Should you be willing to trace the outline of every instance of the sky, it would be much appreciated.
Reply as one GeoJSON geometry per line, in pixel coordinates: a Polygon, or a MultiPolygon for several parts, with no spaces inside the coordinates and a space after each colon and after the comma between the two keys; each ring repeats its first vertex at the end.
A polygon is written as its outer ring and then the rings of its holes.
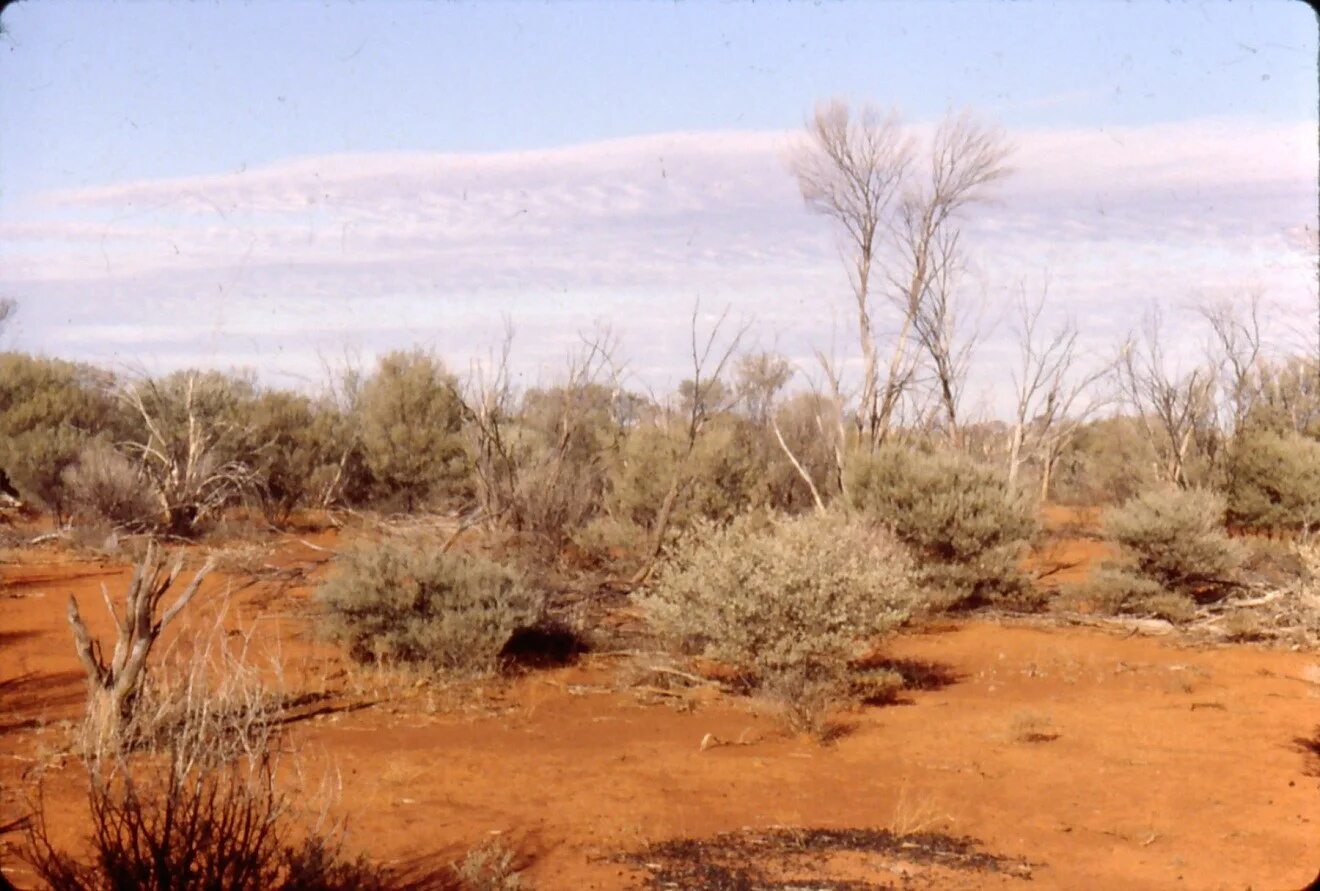
{"type": "Polygon", "coordinates": [[[1046,288],[1050,321],[1076,318],[1096,354],[1109,350],[1155,301],[1165,306],[1172,351],[1192,362],[1203,338],[1189,320],[1197,302],[1264,291],[1280,343],[1314,330],[1317,169],[1317,31],[1315,14],[1302,2],[1006,2],[416,2],[25,2],[4,9],[0,39],[0,295],[18,299],[21,310],[0,345],[116,366],[247,366],[277,385],[314,383],[329,358],[431,346],[461,372],[496,346],[507,319],[515,329],[515,368],[526,384],[551,378],[583,331],[610,324],[637,383],[664,389],[683,377],[693,307],[707,326],[722,312],[748,324],[748,342],[789,354],[810,377],[814,347],[850,355],[849,290],[836,232],[805,209],[786,161],[815,102],[836,96],[898,110],[920,138],[948,111],[966,109],[1005,130],[1014,173],[964,220],[969,269],[961,285],[985,330],[974,397],[994,406],[1011,345],[1013,295],[1046,288]]]}

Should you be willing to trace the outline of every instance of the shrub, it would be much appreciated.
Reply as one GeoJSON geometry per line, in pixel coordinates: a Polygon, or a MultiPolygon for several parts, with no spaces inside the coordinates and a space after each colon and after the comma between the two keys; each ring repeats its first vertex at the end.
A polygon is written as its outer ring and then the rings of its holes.
{"type": "Polygon", "coordinates": [[[1320,442],[1291,431],[1280,433],[1262,431],[1242,435],[1234,443],[1229,456],[1226,490],[1228,522],[1234,525],[1272,532],[1299,530],[1305,532],[1320,526],[1320,442]]]}
{"type": "Polygon", "coordinates": [[[91,368],[67,362],[15,354],[1,354],[0,359],[0,464],[25,499],[52,512],[60,523],[66,518],[69,505],[63,482],[64,471],[76,462],[80,450],[95,432],[117,428],[114,402],[107,394],[106,380],[91,368]]]}
{"type": "Polygon", "coordinates": [[[136,530],[148,528],[159,520],[161,504],[140,468],[102,440],[92,440],[82,447],[74,464],[65,469],[62,478],[73,513],[86,520],[107,522],[121,528],[136,530]]]}
{"type": "Polygon", "coordinates": [[[375,374],[364,383],[358,397],[358,416],[363,456],[373,482],[374,495],[383,502],[397,504],[409,512],[439,496],[456,493],[468,486],[468,467],[461,437],[462,404],[457,392],[457,382],[436,357],[416,349],[410,352],[393,352],[381,358],[375,374]]]}
{"type": "Polygon", "coordinates": [[[658,578],[641,597],[642,606],[662,638],[683,652],[707,656],[731,664],[750,686],[792,702],[809,694],[843,695],[851,687],[852,663],[875,639],[902,624],[918,601],[909,560],[903,548],[882,532],[836,515],[812,514],[794,518],[742,516],[723,528],[706,521],[697,524],[684,536],[675,552],[659,567],[658,578]]]}
{"type": "Polygon", "coordinates": [[[501,652],[517,631],[535,625],[542,615],[543,599],[528,589],[516,572],[491,560],[468,554],[440,552],[437,548],[393,542],[358,546],[341,556],[337,569],[318,590],[317,597],[326,608],[325,629],[332,638],[347,643],[351,656],[358,661],[398,661],[423,664],[438,670],[459,674],[481,674],[497,668],[501,652]]]}
{"type": "Polygon", "coordinates": [[[649,529],[653,527],[671,486],[678,477],[681,493],[670,518],[670,529],[679,531],[697,519],[727,520],[748,509],[754,502],[754,491],[758,483],[758,469],[741,435],[738,419],[722,416],[711,420],[698,438],[691,454],[687,456],[685,433],[664,422],[635,427],[626,436],[610,468],[605,510],[613,517],[649,529]]]}
{"type": "Polygon", "coordinates": [[[1102,566],[1095,570],[1082,589],[1085,595],[1100,613],[1135,615],[1163,619],[1175,623],[1188,621],[1194,617],[1196,604],[1189,596],[1167,590],[1159,583],[1150,578],[1120,567],[1102,566]]]}
{"type": "Polygon", "coordinates": [[[998,472],[960,453],[923,451],[888,445],[872,454],[856,454],[848,464],[847,486],[850,503],[867,518],[887,528],[914,551],[922,579],[948,608],[970,607],[996,601],[1026,599],[1031,587],[1017,565],[1022,548],[1037,528],[1027,501],[1011,491],[998,472]]]}
{"type": "Polygon", "coordinates": [[[268,390],[241,407],[242,424],[248,444],[245,450],[251,473],[251,485],[266,519],[273,524],[284,524],[295,509],[323,502],[349,445],[345,440],[343,426],[332,408],[318,404],[303,395],[268,390]]]}
{"type": "Polygon", "coordinates": [[[1146,491],[1130,499],[1120,507],[1107,511],[1102,522],[1106,533],[1118,543],[1126,566],[1143,578],[1172,593],[1200,598],[1213,597],[1222,593],[1230,575],[1242,561],[1239,550],[1222,527],[1225,505],[1223,497],[1204,490],[1188,490],[1166,487],[1146,491]]]}

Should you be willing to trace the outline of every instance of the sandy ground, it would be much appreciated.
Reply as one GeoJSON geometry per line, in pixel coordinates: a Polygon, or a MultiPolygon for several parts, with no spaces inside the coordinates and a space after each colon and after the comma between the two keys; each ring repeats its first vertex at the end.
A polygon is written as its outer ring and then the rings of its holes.
{"type": "MultiPolygon", "coordinates": [[[[635,672],[626,656],[601,654],[478,689],[456,690],[353,669],[310,632],[311,590],[328,554],[283,538],[271,563],[308,572],[264,580],[225,598],[234,581],[218,575],[205,587],[191,621],[201,628],[225,601],[227,624],[253,629],[254,658],[278,653],[289,690],[316,695],[286,737],[305,784],[341,783],[333,810],[348,820],[349,845],[379,860],[444,863],[495,837],[515,850],[526,877],[540,889],[642,888],[661,865],[644,856],[625,862],[619,857],[661,841],[793,829],[928,832],[976,840],[976,850],[999,858],[995,867],[966,868],[880,850],[831,851],[789,870],[895,888],[1300,889],[1320,863],[1320,655],[1245,647],[1193,648],[1172,640],[1022,620],[951,622],[899,637],[885,654],[920,683],[896,704],[838,714],[842,735],[828,746],[788,732],[767,707],[705,689],[682,697],[648,697],[629,683],[635,672]]],[[[40,764],[55,833],[73,843],[83,834],[78,762],[59,758],[81,706],[83,683],[63,614],[68,594],[76,594],[95,628],[105,629],[99,585],[121,588],[128,572],[123,566],[40,549],[0,567],[0,816],[15,816],[40,764]]],[[[1061,577],[1075,577],[1099,554],[1095,541],[1057,542],[1061,577]]],[[[4,858],[5,873],[22,888],[32,878],[11,855],[4,858]]],[[[324,533],[313,544],[334,546],[336,536],[324,533]]]]}

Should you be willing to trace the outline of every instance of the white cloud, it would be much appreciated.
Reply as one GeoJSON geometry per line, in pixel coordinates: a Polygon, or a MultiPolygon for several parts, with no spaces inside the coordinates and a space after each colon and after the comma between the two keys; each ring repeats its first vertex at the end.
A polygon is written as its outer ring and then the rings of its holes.
{"type": "MultiPolygon", "coordinates": [[[[519,327],[526,367],[558,360],[575,330],[598,318],[616,322],[635,365],[655,378],[680,374],[687,318],[694,300],[756,318],[758,337],[800,353],[847,330],[846,280],[828,223],[806,213],[784,162],[792,133],[669,133],[541,151],[466,155],[415,153],[307,157],[240,172],[59,191],[0,211],[0,292],[21,299],[20,344],[84,358],[214,364],[240,357],[261,368],[312,373],[317,350],[352,341],[369,351],[416,342],[433,343],[461,363],[496,338],[506,315],[519,327]]],[[[1314,305],[1313,228],[1317,182],[1314,126],[1220,119],[1141,127],[1013,132],[1015,174],[1004,183],[995,202],[972,212],[967,233],[977,272],[969,281],[993,302],[1023,278],[1037,280],[1048,268],[1058,306],[1091,323],[1097,343],[1132,325],[1148,299],[1187,302],[1212,291],[1259,284],[1289,313],[1314,305]]]]}

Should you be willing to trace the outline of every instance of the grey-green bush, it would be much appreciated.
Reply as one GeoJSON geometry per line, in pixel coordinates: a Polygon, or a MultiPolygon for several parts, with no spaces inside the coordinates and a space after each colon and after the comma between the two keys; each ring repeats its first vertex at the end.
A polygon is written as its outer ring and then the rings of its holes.
{"type": "Polygon", "coordinates": [[[1241,435],[1234,442],[1229,455],[1226,483],[1227,519],[1232,525],[1270,532],[1309,531],[1320,526],[1320,442],[1292,431],[1278,432],[1259,431],[1241,435]]]}
{"type": "Polygon", "coordinates": [[[919,595],[907,552],[885,532],[837,515],[810,514],[796,517],[744,515],[723,528],[707,521],[696,522],[661,566],[656,580],[640,596],[640,603],[661,638],[677,650],[723,661],[742,673],[749,686],[789,699],[820,689],[842,696],[850,687],[851,665],[878,637],[897,628],[918,605],[919,595]]]}
{"type": "Polygon", "coordinates": [[[871,453],[856,453],[848,463],[846,483],[850,504],[866,518],[885,527],[914,551],[920,577],[946,608],[972,607],[994,602],[1028,603],[1032,598],[1031,584],[1018,566],[1022,550],[1037,529],[1029,503],[1010,490],[1002,474],[960,453],[926,451],[890,445],[871,453]]]}
{"type": "Polygon", "coordinates": [[[124,529],[137,530],[149,528],[157,524],[162,516],[162,503],[139,467],[102,440],[90,440],[80,451],[74,464],[65,469],[62,478],[75,517],[92,521],[104,521],[124,529]]]}
{"type": "Polygon", "coordinates": [[[445,673],[474,676],[497,669],[500,653],[516,632],[535,625],[542,616],[543,598],[529,588],[515,570],[477,555],[441,552],[435,544],[384,542],[360,545],[341,555],[335,570],[316,594],[325,609],[324,628],[331,638],[347,644],[351,657],[358,661],[417,663],[445,673]]]}
{"type": "Polygon", "coordinates": [[[463,406],[457,392],[457,382],[436,357],[422,350],[389,353],[380,359],[376,372],[362,385],[357,406],[362,451],[378,500],[411,511],[443,496],[455,494],[469,485],[467,460],[460,434],[463,406]]]}
{"type": "Polygon", "coordinates": [[[114,432],[117,425],[116,407],[107,392],[108,376],[87,366],[51,359],[12,353],[0,355],[0,465],[26,500],[52,512],[60,523],[67,517],[70,506],[62,475],[76,461],[80,450],[97,431],[114,432]]]}
{"type": "Polygon", "coordinates": [[[1174,594],[1198,598],[1213,598],[1223,593],[1241,559],[1240,551],[1224,530],[1225,501],[1221,495],[1204,490],[1165,487],[1145,491],[1104,514],[1103,524],[1106,534],[1119,544],[1125,567],[1174,594]]]}

